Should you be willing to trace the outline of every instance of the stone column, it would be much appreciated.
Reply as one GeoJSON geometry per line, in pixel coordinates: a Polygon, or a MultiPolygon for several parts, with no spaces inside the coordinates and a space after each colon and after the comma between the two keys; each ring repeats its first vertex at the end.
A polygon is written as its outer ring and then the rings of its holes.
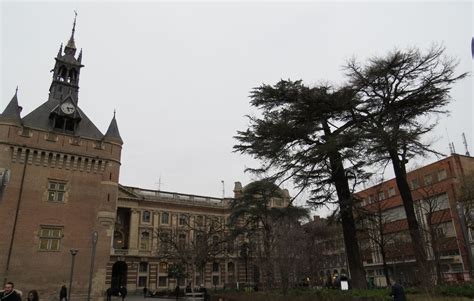
{"type": "Polygon", "coordinates": [[[160,216],[159,211],[153,211],[153,227],[151,235],[152,243],[152,249],[151,247],[152,252],[156,252],[158,249],[158,245],[159,241],[158,232],[159,222],[160,216]]]}
{"type": "Polygon", "coordinates": [[[139,232],[138,234],[139,228],[139,211],[136,211],[138,210],[134,208],[132,209],[131,210],[130,220],[129,239],[129,254],[132,255],[138,255],[138,238],[139,232]]]}

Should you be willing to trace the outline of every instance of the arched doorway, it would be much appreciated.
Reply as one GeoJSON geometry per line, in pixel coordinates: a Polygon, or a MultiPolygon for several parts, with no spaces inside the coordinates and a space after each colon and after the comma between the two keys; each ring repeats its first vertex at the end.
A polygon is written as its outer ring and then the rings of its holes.
{"type": "Polygon", "coordinates": [[[127,276],[127,265],[126,263],[122,261],[117,261],[119,262],[115,262],[112,268],[112,272],[111,287],[113,289],[118,288],[121,286],[126,286],[127,276]]]}

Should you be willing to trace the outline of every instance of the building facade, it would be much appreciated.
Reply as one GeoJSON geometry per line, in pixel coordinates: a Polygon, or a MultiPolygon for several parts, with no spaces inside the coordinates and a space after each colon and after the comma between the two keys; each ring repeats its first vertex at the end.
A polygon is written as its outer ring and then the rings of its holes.
{"type": "MultiPolygon", "coordinates": [[[[424,245],[432,273],[433,281],[437,279],[436,270],[436,264],[441,273],[442,281],[450,282],[469,281],[472,268],[472,246],[473,240],[472,231],[466,225],[466,213],[463,209],[463,187],[470,184],[465,182],[474,172],[474,157],[453,154],[448,157],[414,170],[407,173],[407,179],[412,191],[417,219],[423,236],[423,242],[418,242],[424,245]]],[[[397,188],[395,178],[356,193],[360,200],[360,206],[383,224],[379,230],[374,220],[371,222],[366,219],[361,227],[364,231],[359,238],[368,278],[376,285],[385,287],[386,283],[382,265],[382,251],[384,251],[390,274],[393,278],[409,283],[415,283],[417,278],[414,266],[414,254],[403,204],[397,188]]]]}
{"type": "Polygon", "coordinates": [[[82,65],[82,51],[77,55],[74,37],[75,21],[71,36],[65,47],[61,46],[55,60],[48,99],[23,118],[20,114],[21,110],[16,92],[0,116],[0,167],[2,171],[2,186],[0,206],[0,276],[2,283],[13,280],[18,288],[25,292],[36,288],[44,299],[58,298],[60,289],[63,284],[69,287],[72,261],[76,263],[71,286],[73,295],[84,297],[88,294],[90,279],[92,296],[96,297],[102,295],[105,282],[116,211],[122,142],[114,116],[106,133],[102,134],[81,109],[79,103],[79,82],[82,65]],[[92,245],[95,244],[94,265],[91,271],[92,245]]]}

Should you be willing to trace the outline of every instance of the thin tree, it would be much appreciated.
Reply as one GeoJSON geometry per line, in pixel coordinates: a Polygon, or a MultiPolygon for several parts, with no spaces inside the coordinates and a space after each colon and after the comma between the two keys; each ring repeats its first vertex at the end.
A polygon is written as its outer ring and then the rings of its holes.
{"type": "Polygon", "coordinates": [[[250,170],[260,174],[271,174],[272,178],[284,181],[291,179],[300,190],[309,190],[311,194],[309,204],[315,207],[336,203],[339,207],[347,256],[353,287],[358,288],[366,287],[365,274],[356,237],[356,229],[353,213],[353,200],[352,195],[354,184],[348,184],[364,173],[360,171],[361,164],[360,155],[352,149],[358,140],[351,128],[354,124],[352,121],[342,122],[352,104],[353,96],[351,89],[342,89],[335,91],[326,85],[313,88],[305,87],[301,81],[282,80],[274,86],[264,85],[253,89],[251,96],[251,104],[261,110],[262,117],[249,117],[251,126],[245,131],[238,131],[236,138],[240,143],[234,146],[235,151],[248,154],[262,161],[261,168],[250,170]]]}
{"type": "Polygon", "coordinates": [[[204,273],[206,265],[213,261],[225,252],[224,246],[229,240],[227,228],[223,220],[217,217],[207,217],[199,216],[203,219],[198,219],[198,217],[191,218],[190,214],[181,214],[180,219],[180,224],[177,228],[171,229],[161,227],[157,229],[156,233],[160,244],[157,255],[162,258],[173,260],[177,264],[183,264],[191,271],[191,276],[197,271],[202,282],[204,279],[204,273]]]}
{"type": "Polygon", "coordinates": [[[406,163],[416,156],[423,156],[429,153],[439,154],[431,148],[430,143],[421,139],[434,128],[437,122],[432,115],[446,113],[446,106],[451,100],[449,93],[454,83],[466,77],[466,72],[456,76],[455,71],[458,62],[444,56],[445,48],[438,46],[433,46],[425,54],[417,49],[410,49],[405,51],[395,50],[383,57],[372,57],[364,66],[354,59],[348,62],[346,69],[350,84],[357,93],[359,101],[350,119],[356,122],[364,141],[366,154],[373,162],[382,163],[391,162],[407,217],[410,233],[414,248],[416,261],[420,272],[425,274],[419,278],[424,280],[424,285],[429,285],[425,245],[417,243],[423,240],[416,217],[411,192],[407,180],[406,163]]]}
{"type": "Polygon", "coordinates": [[[262,180],[253,182],[246,186],[241,197],[234,199],[231,203],[230,223],[234,225],[234,235],[239,236],[244,235],[254,239],[253,244],[256,245],[258,259],[263,269],[266,287],[269,289],[274,286],[275,274],[275,259],[277,255],[275,251],[277,236],[278,223],[285,218],[296,220],[307,215],[307,211],[302,208],[291,206],[280,208],[272,207],[272,201],[284,198],[283,191],[271,181],[262,180]]]}

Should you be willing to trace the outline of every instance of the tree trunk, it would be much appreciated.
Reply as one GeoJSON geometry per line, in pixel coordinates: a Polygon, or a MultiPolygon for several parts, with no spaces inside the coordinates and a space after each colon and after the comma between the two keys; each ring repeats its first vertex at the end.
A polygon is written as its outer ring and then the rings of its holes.
{"type": "Polygon", "coordinates": [[[418,270],[421,273],[418,278],[424,287],[430,287],[431,283],[429,275],[427,272],[427,261],[426,257],[425,246],[418,222],[417,221],[414,208],[414,204],[410,188],[407,181],[406,174],[405,163],[400,160],[396,151],[397,150],[390,150],[389,153],[391,158],[392,164],[396,178],[396,182],[400,193],[407,218],[408,226],[418,270]]]}
{"type": "Polygon", "coordinates": [[[384,275],[386,279],[387,286],[390,286],[391,284],[390,278],[389,275],[388,267],[386,259],[385,246],[381,247],[381,252],[383,267],[384,275]]]}
{"type": "MultiPolygon", "coordinates": [[[[336,188],[340,210],[344,241],[349,270],[353,288],[362,289],[367,287],[366,279],[358,242],[355,222],[353,214],[353,201],[351,193],[340,153],[335,151],[329,153],[329,157],[332,179],[336,188]]],[[[327,122],[322,122],[323,128],[326,136],[331,137],[331,132],[327,122]]]]}

